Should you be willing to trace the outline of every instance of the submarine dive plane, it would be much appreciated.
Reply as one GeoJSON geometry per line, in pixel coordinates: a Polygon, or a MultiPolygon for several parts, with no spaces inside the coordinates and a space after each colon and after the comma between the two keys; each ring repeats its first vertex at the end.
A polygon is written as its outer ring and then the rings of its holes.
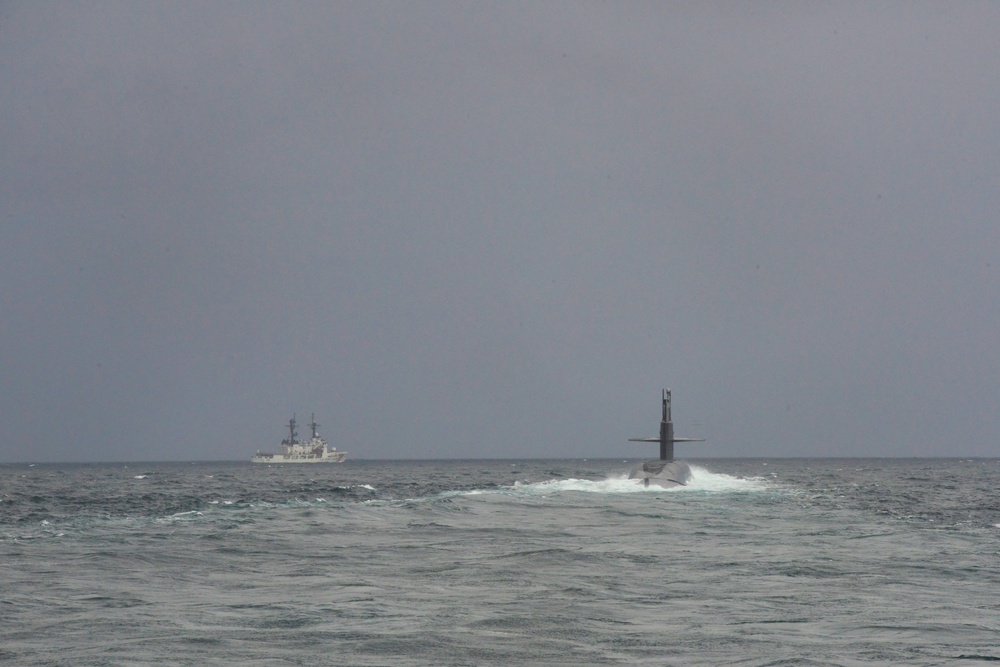
{"type": "Polygon", "coordinates": [[[664,389],[662,397],[662,417],[660,425],[660,434],[658,438],[630,438],[629,442],[658,442],[660,446],[659,459],[647,461],[638,464],[629,472],[629,479],[642,480],[644,486],[654,485],[666,488],[686,485],[693,477],[687,462],[674,460],[674,442],[703,442],[704,439],[674,437],[673,424],[671,418],[671,389],[664,389]]]}

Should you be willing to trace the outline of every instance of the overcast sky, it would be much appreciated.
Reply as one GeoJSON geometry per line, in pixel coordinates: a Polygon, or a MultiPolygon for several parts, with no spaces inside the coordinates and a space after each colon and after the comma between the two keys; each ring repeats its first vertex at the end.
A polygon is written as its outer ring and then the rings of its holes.
{"type": "Polygon", "coordinates": [[[315,414],[324,437],[356,458],[656,456],[655,447],[625,441],[658,433],[660,389],[673,388],[676,434],[709,439],[677,448],[685,456],[998,456],[1000,442],[1000,3],[839,3],[576,2],[0,3],[0,342],[0,461],[244,460],[279,443],[288,417],[315,414]]]}

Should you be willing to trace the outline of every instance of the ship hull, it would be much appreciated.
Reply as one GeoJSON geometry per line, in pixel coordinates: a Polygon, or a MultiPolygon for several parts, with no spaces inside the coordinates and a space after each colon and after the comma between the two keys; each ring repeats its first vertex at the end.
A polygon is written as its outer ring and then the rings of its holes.
{"type": "Polygon", "coordinates": [[[663,488],[669,488],[686,485],[692,478],[692,473],[688,464],[683,461],[673,460],[653,460],[637,464],[629,473],[629,479],[639,480],[644,486],[657,486],[663,488]]]}
{"type": "Polygon", "coordinates": [[[251,462],[256,463],[269,463],[273,464],[282,463],[341,463],[345,461],[346,457],[346,453],[338,452],[335,456],[315,457],[287,457],[281,454],[267,455],[256,455],[251,458],[251,462]]]}

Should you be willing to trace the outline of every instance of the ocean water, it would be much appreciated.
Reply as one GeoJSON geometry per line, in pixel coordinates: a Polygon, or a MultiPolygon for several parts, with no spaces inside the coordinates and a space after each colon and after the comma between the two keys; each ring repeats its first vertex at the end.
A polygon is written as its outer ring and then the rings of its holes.
{"type": "Polygon", "coordinates": [[[1000,661],[1000,460],[808,460],[694,460],[692,485],[674,490],[645,489],[623,478],[631,464],[620,460],[349,462],[340,465],[265,467],[242,463],[59,465],[0,465],[0,665],[39,665],[972,665],[1000,661]]]}

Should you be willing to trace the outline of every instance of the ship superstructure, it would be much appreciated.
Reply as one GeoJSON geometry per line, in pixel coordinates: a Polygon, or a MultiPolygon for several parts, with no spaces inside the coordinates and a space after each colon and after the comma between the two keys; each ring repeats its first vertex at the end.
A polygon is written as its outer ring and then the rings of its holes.
{"type": "Polygon", "coordinates": [[[337,451],[336,447],[331,447],[318,433],[319,425],[312,414],[310,423],[311,437],[306,441],[299,441],[296,420],[294,414],[288,423],[289,437],[281,441],[281,450],[278,454],[258,451],[250,460],[255,463],[340,463],[346,459],[347,452],[337,451]]]}

